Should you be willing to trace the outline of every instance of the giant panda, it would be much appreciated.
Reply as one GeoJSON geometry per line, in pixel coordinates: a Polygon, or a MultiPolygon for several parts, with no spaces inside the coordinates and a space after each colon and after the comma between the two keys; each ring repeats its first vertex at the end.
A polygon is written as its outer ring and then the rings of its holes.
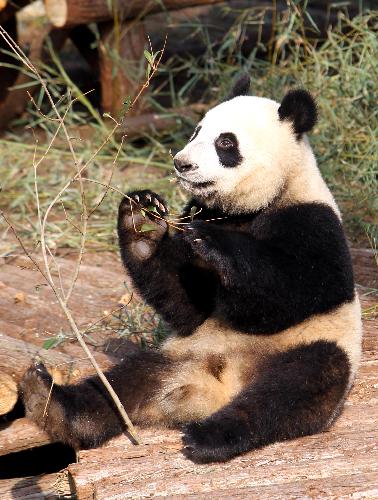
{"type": "MultiPolygon", "coordinates": [[[[306,90],[292,90],[278,103],[270,99],[248,95],[249,79],[243,75],[226,100],[207,112],[187,144],[173,159],[178,181],[192,195],[179,221],[170,219],[167,205],[159,195],[147,190],[132,192],[119,206],[118,231],[122,260],[137,289],[170,326],[172,334],[158,350],[144,350],[131,354],[106,374],[134,423],[146,426],[167,426],[182,429],[184,455],[198,463],[224,461],[242,453],[276,442],[321,432],[329,427],[341,411],[357,370],[361,347],[360,307],[354,284],[351,261],[338,208],[318,169],[314,155],[306,135],[316,123],[317,109],[313,99],[306,90]],[[147,218],[152,231],[142,230],[147,218]]],[[[96,446],[127,429],[97,376],[75,385],[53,386],[47,416],[44,411],[52,379],[42,364],[29,369],[22,381],[21,388],[27,416],[46,429],[53,439],[67,443],[76,449],[96,446]]]]}

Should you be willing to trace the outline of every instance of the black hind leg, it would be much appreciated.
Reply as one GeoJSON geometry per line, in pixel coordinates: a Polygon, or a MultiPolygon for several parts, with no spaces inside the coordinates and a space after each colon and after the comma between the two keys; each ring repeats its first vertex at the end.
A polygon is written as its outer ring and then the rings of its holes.
{"type": "Polygon", "coordinates": [[[347,391],[350,369],[347,355],[333,342],[317,341],[312,344],[300,347],[273,356],[261,365],[256,380],[229,404],[203,421],[192,423],[186,427],[183,441],[185,446],[184,453],[187,457],[196,462],[225,461],[241,453],[267,445],[271,443],[317,433],[325,429],[337,415],[347,391]]]}
{"type": "MultiPolygon", "coordinates": [[[[107,391],[97,376],[89,378],[78,384],[64,386],[52,385],[52,379],[44,366],[40,364],[28,370],[20,384],[21,395],[24,402],[27,417],[46,430],[53,440],[64,442],[76,449],[93,447],[126,430],[125,425],[107,391]]],[[[152,351],[142,351],[126,357],[122,363],[105,373],[108,379],[134,423],[145,424],[158,423],[162,417],[157,406],[154,402],[154,397],[161,387],[162,381],[170,367],[170,361],[160,353],[152,351]]]]}

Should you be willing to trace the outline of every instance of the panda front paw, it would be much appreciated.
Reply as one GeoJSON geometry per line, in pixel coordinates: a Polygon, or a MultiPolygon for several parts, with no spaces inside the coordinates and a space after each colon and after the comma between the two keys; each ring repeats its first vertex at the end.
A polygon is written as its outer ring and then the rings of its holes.
{"type": "Polygon", "coordinates": [[[205,420],[188,424],[185,428],[182,440],[184,445],[183,454],[189,459],[196,463],[223,462],[228,460],[252,448],[251,442],[249,436],[249,429],[246,423],[241,419],[224,417],[217,417],[213,416],[205,420]]]}
{"type": "Polygon", "coordinates": [[[130,192],[122,201],[119,208],[118,223],[118,231],[121,248],[133,257],[139,260],[143,260],[150,257],[156,249],[157,245],[166,233],[168,228],[165,218],[168,214],[168,209],[164,201],[160,196],[153,192],[148,190],[130,192]]]}
{"type": "Polygon", "coordinates": [[[125,197],[122,201],[120,205],[120,209],[123,213],[135,211],[137,212],[143,209],[152,213],[157,213],[161,217],[166,217],[168,214],[168,209],[166,204],[162,198],[157,194],[152,191],[148,190],[140,190],[138,191],[134,191],[127,194],[127,198],[125,197]]]}

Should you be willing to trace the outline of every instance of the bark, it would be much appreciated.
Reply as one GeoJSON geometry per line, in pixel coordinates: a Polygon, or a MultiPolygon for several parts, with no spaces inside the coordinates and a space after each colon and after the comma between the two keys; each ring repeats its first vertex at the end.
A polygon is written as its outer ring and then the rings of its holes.
{"type": "Polygon", "coordinates": [[[209,107],[201,104],[194,104],[183,108],[174,108],[165,114],[151,113],[144,114],[130,118],[126,117],[120,128],[120,135],[126,134],[129,139],[141,136],[147,133],[152,133],[164,131],[167,132],[180,125],[182,119],[187,119],[191,120],[195,123],[199,121],[201,117],[209,107]]]}
{"type": "Polygon", "coordinates": [[[352,248],[351,251],[353,265],[355,277],[356,282],[361,285],[372,288],[378,289],[378,255],[377,250],[361,248],[352,248]]]}
{"type": "MultiPolygon", "coordinates": [[[[147,41],[143,25],[140,23],[125,23],[122,27],[122,32],[118,34],[114,29],[114,24],[111,22],[104,24],[101,28],[101,42],[99,48],[99,60],[102,101],[102,108],[104,112],[109,112],[113,117],[118,117],[126,105],[126,101],[134,98],[137,94],[145,79],[144,71],[141,67],[140,62],[147,41]]],[[[133,115],[141,112],[144,107],[143,94],[128,115],[133,115]]]]}
{"type": "Polygon", "coordinates": [[[0,415],[3,415],[7,413],[12,410],[16,403],[18,398],[18,394],[17,385],[14,379],[8,374],[4,372],[0,371],[0,415]]]}
{"type": "MultiPolygon", "coordinates": [[[[57,27],[63,27],[109,20],[114,17],[114,9],[108,7],[112,5],[108,0],[45,0],[46,12],[53,25],[57,27]]],[[[117,7],[118,13],[123,20],[145,15],[150,12],[182,8],[187,6],[202,5],[217,3],[222,0],[165,0],[161,1],[151,0],[113,0],[112,4],[117,7]]]]}
{"type": "MultiPolygon", "coordinates": [[[[47,367],[53,376],[56,383],[72,383],[90,374],[94,374],[94,369],[88,360],[84,360],[58,352],[52,349],[48,350],[39,347],[33,344],[12,338],[2,334],[0,338],[0,370],[13,377],[16,382],[20,380],[23,374],[32,363],[38,360],[46,364],[47,367]]],[[[105,368],[109,367],[111,363],[105,354],[97,353],[95,356],[102,367],[105,368]]]]}
{"type": "MultiPolygon", "coordinates": [[[[6,68],[0,68],[2,75],[0,87],[0,131],[4,130],[11,120],[22,114],[30,98],[27,93],[27,89],[32,95],[39,89],[39,85],[32,85],[35,80],[35,76],[31,75],[30,72],[26,73],[20,72],[17,75],[17,70],[6,68]],[[10,85],[17,87],[23,86],[21,88],[16,88],[12,90],[7,90],[10,85]],[[26,86],[29,82],[31,87],[26,86]]],[[[64,30],[52,30],[48,27],[40,30],[39,35],[33,38],[28,56],[32,63],[37,66],[40,61],[48,62],[49,56],[44,49],[44,42],[47,36],[51,37],[52,43],[55,50],[59,51],[68,35],[64,30]]],[[[17,60],[11,57],[12,65],[17,60]]],[[[9,22],[13,22],[13,17],[9,22]]],[[[7,46],[8,51],[11,49],[7,46]]]]}
{"type": "MultiPolygon", "coordinates": [[[[267,498],[274,490],[282,496],[273,498],[289,498],[295,492],[295,498],[304,498],[312,488],[334,494],[333,499],[351,493],[369,495],[374,489],[378,475],[376,467],[377,446],[374,442],[378,436],[371,418],[369,428],[356,433],[353,428],[341,429],[315,436],[310,436],[290,442],[282,443],[237,458],[227,464],[206,465],[198,466],[186,460],[180,452],[179,432],[171,443],[157,443],[149,444],[147,436],[139,432],[146,446],[128,449],[126,445],[108,447],[80,452],[80,462],[68,467],[79,500],[118,498],[139,498],[158,496],[176,497],[177,496],[203,498],[208,495],[212,498],[233,498],[239,496],[245,498],[267,498]],[[266,488],[266,496],[260,496],[266,488]]],[[[160,432],[163,440],[165,432],[160,432]]]]}
{"type": "Polygon", "coordinates": [[[9,425],[0,431],[0,456],[1,456],[45,445],[50,443],[49,436],[35,424],[26,418],[21,418],[14,421],[9,425]]]}
{"type": "Polygon", "coordinates": [[[55,500],[59,498],[74,498],[73,494],[70,487],[67,475],[63,473],[54,473],[41,476],[9,479],[0,481],[0,498],[3,500],[13,500],[17,499],[22,500],[35,500],[39,499],[51,500],[55,500]]]}

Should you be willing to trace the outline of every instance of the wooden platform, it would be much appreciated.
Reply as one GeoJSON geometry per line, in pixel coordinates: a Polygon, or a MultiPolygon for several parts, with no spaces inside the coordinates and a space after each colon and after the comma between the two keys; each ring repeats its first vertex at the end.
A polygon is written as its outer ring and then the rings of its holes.
{"type": "MultiPolygon", "coordinates": [[[[114,439],[102,448],[80,452],[78,463],[69,465],[64,472],[35,477],[0,480],[0,500],[12,499],[69,498],[107,500],[156,497],[205,499],[210,498],[294,499],[313,498],[378,498],[378,320],[370,310],[378,301],[366,288],[361,288],[363,310],[367,312],[364,320],[363,359],[355,385],[347,401],[344,412],[330,431],[322,434],[273,445],[237,458],[225,464],[196,465],[185,459],[181,452],[180,433],[166,430],[139,430],[143,445],[134,447],[125,436],[114,439]]],[[[0,265],[1,282],[0,289],[1,333],[41,345],[43,338],[36,336],[36,326],[51,331],[54,319],[54,308],[48,302],[48,291],[43,291],[43,297],[35,297],[33,271],[25,270],[21,273],[20,262],[14,261],[0,265]],[[21,292],[25,294],[25,301],[15,304],[14,295],[21,292]],[[36,322],[40,307],[46,313],[36,322]],[[16,278],[20,272],[24,279],[16,278]]],[[[75,308],[82,309],[83,318],[88,318],[96,309],[101,311],[117,301],[122,290],[119,263],[111,257],[89,263],[79,285],[87,290],[90,297],[87,308],[79,304],[75,308]],[[101,292],[96,293],[97,283],[101,283],[101,292]]],[[[24,418],[13,422],[0,431],[0,455],[48,443],[48,437],[24,418]]],[[[373,286],[377,279],[377,270],[370,252],[360,250],[354,252],[357,281],[362,284],[373,286]]],[[[55,315],[55,327],[63,320],[55,315]]]]}

